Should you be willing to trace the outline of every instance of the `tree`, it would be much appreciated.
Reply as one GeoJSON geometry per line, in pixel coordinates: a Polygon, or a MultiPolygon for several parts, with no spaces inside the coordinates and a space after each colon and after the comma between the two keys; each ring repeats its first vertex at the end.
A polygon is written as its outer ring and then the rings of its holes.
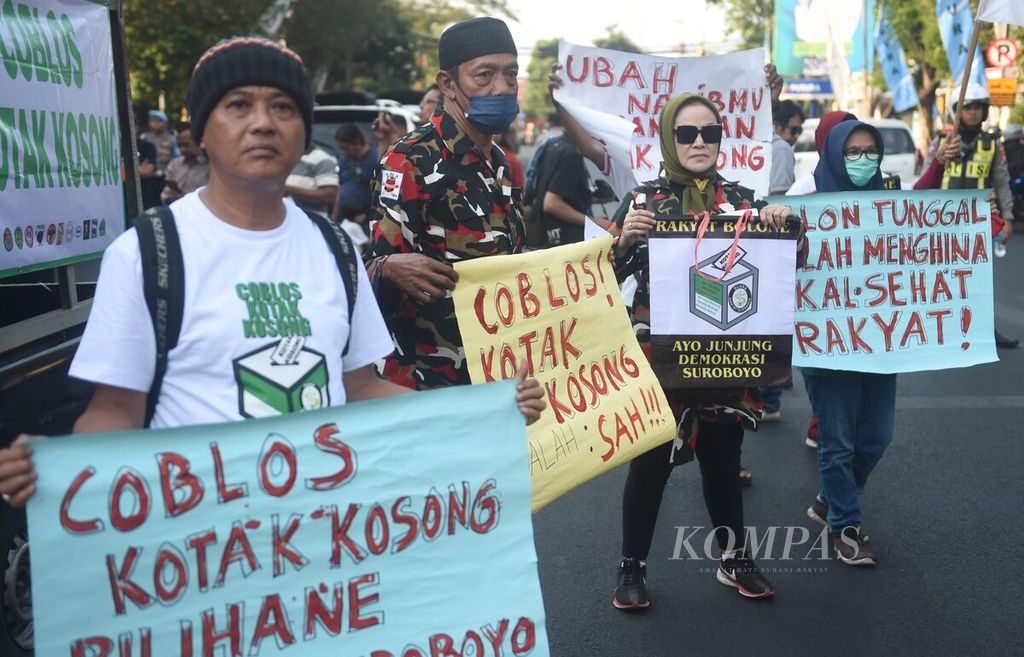
{"type": "Polygon", "coordinates": [[[250,33],[269,2],[254,2],[250,0],[219,0],[213,3],[201,3],[185,0],[162,0],[158,2],[124,2],[124,13],[127,50],[134,102],[150,107],[158,107],[162,97],[171,112],[182,106],[193,66],[204,51],[220,39],[234,35],[250,33]]]}
{"type": "Polygon", "coordinates": [[[302,56],[318,90],[360,89],[373,92],[390,87],[427,86],[437,70],[437,42],[442,31],[451,23],[475,16],[490,15],[514,18],[505,0],[295,0],[289,3],[279,0],[219,0],[215,2],[196,2],[188,0],[162,0],[158,2],[124,2],[124,12],[128,57],[134,102],[147,107],[165,106],[173,116],[183,104],[193,65],[206,49],[223,38],[265,31],[268,25],[280,31],[278,35],[302,56]]]}
{"type": "Polygon", "coordinates": [[[742,39],[744,48],[754,48],[763,46],[765,39],[766,33],[774,23],[774,0],[706,0],[707,5],[721,7],[725,10],[726,23],[730,31],[742,39]]]}
{"type": "Polygon", "coordinates": [[[370,3],[359,0],[301,0],[296,2],[284,24],[285,40],[302,56],[313,79],[316,91],[361,89],[374,91],[385,88],[406,87],[419,77],[415,57],[415,43],[410,16],[402,8],[398,0],[380,0],[370,3]],[[339,35],[340,25],[344,26],[344,36],[339,35]]]}
{"type": "Polygon", "coordinates": [[[491,16],[504,19],[515,19],[515,14],[508,8],[508,0],[398,0],[399,9],[410,19],[416,52],[415,59],[424,88],[433,82],[438,66],[437,48],[440,35],[447,27],[456,22],[479,16],[491,16]]]}
{"type": "Polygon", "coordinates": [[[919,142],[921,146],[930,142],[932,118],[936,102],[936,91],[944,79],[950,76],[947,56],[943,46],[936,18],[934,0],[884,0],[879,4],[888,10],[894,32],[903,46],[908,65],[913,73],[919,101],[918,111],[921,129],[919,142]]]}
{"type": "Polygon", "coordinates": [[[529,118],[542,118],[554,110],[548,91],[548,77],[551,67],[557,60],[559,39],[541,39],[536,42],[527,70],[528,79],[523,100],[523,111],[529,118]]]}
{"type": "MultiPolygon", "coordinates": [[[[920,104],[918,108],[921,130],[919,145],[923,146],[931,141],[932,116],[936,105],[936,91],[945,82],[952,83],[947,56],[940,35],[935,11],[936,5],[935,0],[880,0],[879,6],[887,7],[894,31],[903,47],[914,78],[920,104]]],[[[987,43],[993,36],[991,24],[983,24],[978,44],[987,43]]],[[[978,1],[972,0],[972,6],[976,12],[978,1]]]]}
{"type": "MultiPolygon", "coordinates": [[[[1018,124],[1024,124],[1024,102],[1018,102],[1011,111],[1010,118],[1010,122],[1018,124]]],[[[1009,36],[1016,39],[1018,44],[1024,44],[1024,26],[1011,29],[1009,36]]],[[[1018,79],[1024,79],[1024,56],[1018,59],[1017,65],[1020,72],[1018,79]]]]}
{"type": "Polygon", "coordinates": [[[592,42],[595,47],[611,49],[627,52],[643,54],[644,51],[619,29],[617,25],[611,25],[606,28],[606,35],[596,39],[592,42]]]}

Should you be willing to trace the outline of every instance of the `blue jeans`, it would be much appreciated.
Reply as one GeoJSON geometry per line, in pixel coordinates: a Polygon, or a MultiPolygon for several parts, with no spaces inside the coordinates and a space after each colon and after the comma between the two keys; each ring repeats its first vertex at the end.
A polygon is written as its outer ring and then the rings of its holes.
{"type": "Polygon", "coordinates": [[[805,372],[804,381],[819,425],[818,454],[819,470],[822,487],[820,497],[828,506],[828,521],[832,535],[838,534],[845,526],[861,526],[859,499],[869,476],[893,438],[895,407],[896,376],[843,372],[824,372],[820,370],[812,374],[805,372]]]}
{"type": "Polygon", "coordinates": [[[774,388],[761,388],[761,393],[763,404],[763,409],[765,413],[770,413],[779,411],[781,407],[781,398],[783,390],[782,388],[772,387],[774,388]]]}

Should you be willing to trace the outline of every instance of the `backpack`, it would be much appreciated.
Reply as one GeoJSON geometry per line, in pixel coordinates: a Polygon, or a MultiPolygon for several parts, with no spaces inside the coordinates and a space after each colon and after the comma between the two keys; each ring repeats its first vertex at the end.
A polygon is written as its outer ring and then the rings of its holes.
{"type": "MultiPolygon", "coordinates": [[[[133,222],[139,239],[142,267],[144,296],[153,326],[156,342],[156,364],[153,381],[148,393],[144,426],[148,427],[152,419],[167,368],[169,351],[177,345],[183,318],[185,284],[182,252],[173,214],[169,208],[161,206],[152,208],[137,216],[133,222]]],[[[350,324],[353,315],[358,285],[357,251],[341,227],[318,214],[306,211],[307,216],[319,229],[333,254],[345,288],[350,324]]],[[[348,354],[351,330],[342,355],[348,354]]]]}

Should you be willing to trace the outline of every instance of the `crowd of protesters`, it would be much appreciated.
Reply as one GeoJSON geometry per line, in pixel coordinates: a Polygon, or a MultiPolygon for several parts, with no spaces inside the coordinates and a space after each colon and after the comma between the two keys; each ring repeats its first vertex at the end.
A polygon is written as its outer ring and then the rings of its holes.
{"type": "MultiPolygon", "coordinates": [[[[292,298],[305,321],[300,336],[311,352],[325,355],[328,382],[309,402],[313,408],[471,383],[451,293],[460,282],[452,263],[580,242],[590,220],[614,234],[614,269],[621,282],[632,279],[637,290],[628,310],[638,340],[649,356],[650,301],[647,238],[657,217],[717,211],[724,205],[758,210],[757,221],[780,227],[793,212],[721,177],[717,169],[723,122],[715,105],[697,94],[676,95],[660,112],[660,175],[627,193],[611,217],[593,217],[594,186],[587,160],[606,173],[611,161],[603,146],[557,104],[550,131],[524,173],[513,125],[518,116],[518,50],[504,22],[482,17],[451,26],[439,39],[439,72],[420,102],[420,126],[400,125],[397,115],[382,113],[373,124],[377,148],[357,124],[343,123],[334,134],[342,162],[312,143],[313,96],[309,77],[297,52],[263,38],[235,37],[216,44],[198,59],[187,99],[190,121],[170,129],[167,115],[154,110],[138,146],[145,208],[171,207],[145,213],[137,221],[176,231],[183,256],[183,323],[169,352],[159,352],[148,308],[142,230],[125,232],[105,253],[91,316],[70,373],[97,386],[91,402],[75,426],[76,433],[233,421],[270,414],[275,410],[247,404],[232,365],[269,340],[242,331],[235,310],[254,282],[267,282],[292,298]],[[338,265],[347,257],[353,277],[338,265]]],[[[779,391],[749,388],[683,395],[666,390],[678,424],[677,438],[631,461],[622,500],[622,551],[612,603],[621,610],[649,607],[646,562],[666,482],[674,466],[694,459],[699,463],[704,499],[723,554],[715,578],[748,598],[770,598],[775,592],[745,546],[725,539],[745,536],[742,488],[752,477],[739,462],[744,434],[780,417],[779,391]]],[[[818,455],[820,482],[807,515],[828,528],[836,558],[849,565],[873,565],[877,558],[863,530],[858,498],[894,435],[895,376],[805,369],[802,376],[817,419],[810,434],[818,455]]],[[[776,194],[845,192],[883,189],[884,142],[877,129],[845,112],[830,113],[820,120],[814,139],[821,158],[810,178],[795,178],[793,148],[806,117],[798,104],[779,100],[782,82],[771,65],[765,71],[775,111],[771,191],[776,194]]],[[[1004,139],[982,127],[988,111],[988,94],[969,89],[959,130],[941,135],[933,145],[918,188],[995,189],[999,241],[1012,237],[1014,195],[1024,187],[1024,135],[1009,130],[1004,139]]],[[[0,493],[9,503],[22,506],[35,491],[30,438],[24,437],[0,453],[0,493]]],[[[545,406],[540,385],[523,375],[517,397],[525,423],[536,421],[545,406]]],[[[799,262],[806,254],[803,239],[797,245],[799,262]]],[[[550,88],[561,85],[556,66],[550,88]]]]}

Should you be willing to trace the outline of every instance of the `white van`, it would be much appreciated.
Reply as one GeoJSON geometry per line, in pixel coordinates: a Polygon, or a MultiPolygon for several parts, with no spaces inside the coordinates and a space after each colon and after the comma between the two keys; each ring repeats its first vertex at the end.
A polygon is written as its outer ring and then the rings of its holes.
{"type": "MultiPolygon", "coordinates": [[[[910,128],[902,121],[895,119],[869,119],[864,122],[876,127],[881,134],[884,144],[885,153],[882,163],[882,172],[892,175],[898,175],[905,189],[915,182],[919,174],[919,162],[917,149],[910,128]]],[[[819,159],[815,146],[814,134],[819,122],[817,118],[804,121],[803,131],[795,146],[795,176],[798,180],[805,174],[813,171],[819,159]]]]}

